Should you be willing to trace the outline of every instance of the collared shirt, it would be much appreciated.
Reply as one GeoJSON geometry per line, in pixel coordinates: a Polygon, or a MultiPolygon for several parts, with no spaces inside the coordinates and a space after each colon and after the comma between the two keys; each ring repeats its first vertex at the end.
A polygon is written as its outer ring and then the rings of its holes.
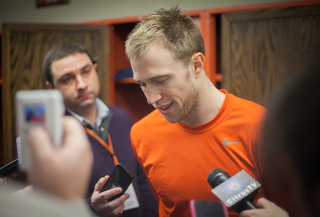
{"type": "Polygon", "coordinates": [[[101,125],[102,121],[109,113],[109,108],[98,98],[96,98],[97,110],[98,110],[97,119],[95,124],[92,123],[86,119],[79,115],[67,108],[66,108],[68,112],[82,123],[86,123],[84,124],[89,125],[93,128],[97,130],[99,130],[99,126],[101,125]]]}

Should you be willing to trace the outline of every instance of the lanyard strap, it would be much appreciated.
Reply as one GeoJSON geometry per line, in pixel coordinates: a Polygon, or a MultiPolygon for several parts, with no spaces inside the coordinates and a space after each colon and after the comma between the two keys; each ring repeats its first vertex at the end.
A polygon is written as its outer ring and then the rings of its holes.
{"type": "Polygon", "coordinates": [[[113,158],[113,159],[115,166],[118,165],[118,161],[116,155],[114,153],[113,147],[110,134],[108,132],[107,136],[108,144],[98,136],[92,131],[89,128],[85,127],[87,133],[96,139],[102,146],[106,148],[109,153],[110,153],[113,158]]]}

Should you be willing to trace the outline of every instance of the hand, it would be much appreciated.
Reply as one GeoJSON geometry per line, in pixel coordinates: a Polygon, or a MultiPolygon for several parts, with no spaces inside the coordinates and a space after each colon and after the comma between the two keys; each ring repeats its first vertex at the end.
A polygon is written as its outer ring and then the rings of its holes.
{"type": "MultiPolygon", "coordinates": [[[[5,177],[6,179],[7,181],[8,179],[8,178],[13,179],[17,177],[17,173],[15,172],[14,172],[9,175],[5,177]]],[[[0,179],[0,187],[5,184],[5,179],[4,178],[1,178],[0,179]]]]}
{"type": "Polygon", "coordinates": [[[33,189],[32,185],[29,185],[27,186],[23,189],[27,194],[32,193],[33,189]]]}
{"type": "Polygon", "coordinates": [[[5,182],[3,178],[0,178],[0,186],[2,186],[5,182]]]}
{"type": "Polygon", "coordinates": [[[112,197],[122,192],[122,190],[120,187],[105,191],[100,193],[100,192],[107,180],[108,180],[109,176],[102,177],[96,184],[91,198],[91,202],[93,207],[100,217],[109,217],[118,216],[122,214],[125,206],[124,203],[129,197],[130,195],[127,193],[125,193],[121,196],[109,202],[107,200],[112,197]]]}
{"type": "Polygon", "coordinates": [[[261,199],[258,199],[256,206],[260,208],[256,209],[254,209],[242,211],[239,216],[240,217],[275,217],[273,216],[282,217],[289,217],[288,213],[284,210],[282,209],[274,203],[264,198],[259,198],[261,199]]]}
{"type": "Polygon", "coordinates": [[[78,121],[72,117],[64,117],[63,120],[64,138],[61,147],[55,148],[49,135],[45,129],[40,127],[36,127],[30,130],[28,134],[28,141],[30,145],[31,159],[31,167],[27,174],[29,182],[32,184],[35,189],[40,188],[65,199],[84,198],[87,188],[90,176],[93,158],[90,144],[84,131],[84,129],[78,121]]]}

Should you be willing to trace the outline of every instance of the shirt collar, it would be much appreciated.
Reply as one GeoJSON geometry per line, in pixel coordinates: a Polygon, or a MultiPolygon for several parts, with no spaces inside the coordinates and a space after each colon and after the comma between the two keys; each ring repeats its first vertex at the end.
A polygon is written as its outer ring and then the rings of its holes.
{"type": "Polygon", "coordinates": [[[85,123],[90,125],[95,128],[101,125],[102,121],[109,113],[109,108],[98,98],[95,99],[98,111],[97,117],[96,124],[90,123],[90,121],[86,120],[86,119],[79,115],[67,108],[66,109],[68,112],[82,123],[85,122],[85,123]]]}

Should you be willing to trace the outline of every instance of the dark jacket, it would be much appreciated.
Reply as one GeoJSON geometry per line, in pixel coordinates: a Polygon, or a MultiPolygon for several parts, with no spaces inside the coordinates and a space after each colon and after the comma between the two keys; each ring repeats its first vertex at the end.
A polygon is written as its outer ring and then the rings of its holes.
{"type": "MultiPolygon", "coordinates": [[[[154,217],[158,216],[158,207],[156,199],[149,185],[148,181],[133,152],[130,140],[130,132],[133,122],[129,114],[122,108],[111,106],[107,106],[113,114],[108,130],[110,134],[113,146],[114,152],[119,162],[127,168],[134,176],[133,184],[140,206],[137,208],[125,211],[120,217],[154,217]]],[[[91,206],[91,196],[93,192],[95,184],[97,183],[100,178],[111,174],[115,166],[111,155],[98,141],[88,134],[87,134],[93,151],[94,159],[87,195],[88,204],[91,206]]]]}

